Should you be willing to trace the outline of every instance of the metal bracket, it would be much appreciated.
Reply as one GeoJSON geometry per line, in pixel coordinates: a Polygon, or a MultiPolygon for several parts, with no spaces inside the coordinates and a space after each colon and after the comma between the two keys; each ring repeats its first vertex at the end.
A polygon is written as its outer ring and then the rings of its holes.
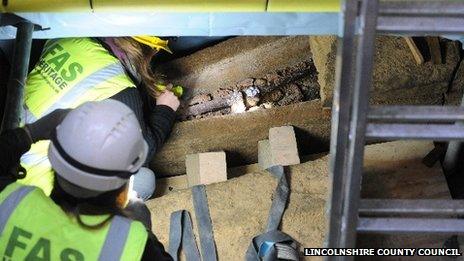
{"type": "MultiPolygon", "coordinates": [[[[19,16],[15,14],[11,13],[3,13],[1,14],[0,15],[0,26],[11,26],[18,27],[19,24],[26,23],[30,23],[32,22],[19,16]]],[[[49,27],[45,28],[40,25],[36,24],[32,24],[34,25],[34,31],[42,31],[51,29],[49,27]]]]}

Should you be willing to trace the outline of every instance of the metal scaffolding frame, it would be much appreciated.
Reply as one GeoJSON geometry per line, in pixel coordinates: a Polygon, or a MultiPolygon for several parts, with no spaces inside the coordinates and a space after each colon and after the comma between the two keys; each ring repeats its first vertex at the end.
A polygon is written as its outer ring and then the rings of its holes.
{"type": "Polygon", "coordinates": [[[343,21],[343,37],[339,43],[336,79],[332,116],[331,159],[330,170],[332,185],[330,204],[330,220],[327,247],[355,248],[357,233],[441,233],[464,234],[464,220],[455,218],[459,214],[464,213],[464,200],[368,200],[360,198],[361,185],[363,169],[364,147],[366,139],[396,140],[401,139],[425,139],[437,141],[456,141],[454,146],[458,146],[464,138],[464,126],[460,123],[464,118],[464,107],[422,106],[384,106],[369,108],[369,90],[372,84],[375,33],[426,35],[436,35],[464,33],[464,2],[440,0],[430,1],[407,1],[345,0],[342,9],[343,21]],[[407,218],[403,215],[416,215],[407,218]]]}
{"type": "Polygon", "coordinates": [[[32,34],[34,30],[41,30],[41,27],[13,14],[0,14],[0,26],[13,26],[17,28],[16,36],[14,45],[13,62],[11,66],[9,78],[7,85],[7,94],[5,102],[5,108],[0,129],[0,133],[6,130],[15,128],[19,126],[21,121],[21,114],[23,106],[24,87],[28,71],[30,56],[32,41],[32,34]]]}

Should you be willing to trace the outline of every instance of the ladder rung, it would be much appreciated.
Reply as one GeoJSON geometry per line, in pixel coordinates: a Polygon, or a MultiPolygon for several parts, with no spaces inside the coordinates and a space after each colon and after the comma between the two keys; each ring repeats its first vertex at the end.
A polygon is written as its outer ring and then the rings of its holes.
{"type": "Polygon", "coordinates": [[[362,199],[360,203],[359,214],[362,215],[384,215],[407,214],[441,215],[464,215],[464,200],[408,200],[396,199],[392,200],[376,199],[362,199]]]}
{"type": "Polygon", "coordinates": [[[395,121],[402,122],[406,121],[411,122],[447,122],[464,121],[464,107],[456,106],[386,106],[377,106],[371,108],[368,115],[369,120],[395,121]]]}
{"type": "Polygon", "coordinates": [[[464,126],[460,125],[452,124],[398,124],[373,123],[368,123],[366,129],[366,137],[373,139],[391,140],[406,139],[422,139],[439,141],[460,140],[464,140],[464,126]]]}
{"type": "Polygon", "coordinates": [[[425,1],[422,0],[418,1],[379,1],[379,15],[390,15],[427,16],[440,16],[444,17],[455,16],[462,16],[464,13],[464,6],[462,2],[445,0],[425,1]]]}
{"type": "Polygon", "coordinates": [[[393,16],[379,16],[377,23],[377,31],[380,33],[405,34],[424,35],[456,34],[461,34],[464,30],[464,17],[448,17],[444,18],[440,17],[415,17],[393,16]]]}
{"type": "Polygon", "coordinates": [[[382,233],[386,234],[409,233],[416,233],[451,234],[455,235],[460,234],[464,234],[464,219],[444,218],[440,219],[420,218],[359,218],[358,222],[357,231],[361,233],[382,233]]]}

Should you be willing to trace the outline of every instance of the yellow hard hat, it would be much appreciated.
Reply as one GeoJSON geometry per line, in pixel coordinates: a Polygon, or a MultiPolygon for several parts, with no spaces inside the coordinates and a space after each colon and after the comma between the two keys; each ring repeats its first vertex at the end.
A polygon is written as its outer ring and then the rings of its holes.
{"type": "Polygon", "coordinates": [[[168,40],[163,40],[157,37],[153,36],[149,36],[143,35],[145,36],[137,36],[131,37],[138,42],[158,50],[162,49],[172,54],[172,51],[169,49],[168,44],[168,40]]]}

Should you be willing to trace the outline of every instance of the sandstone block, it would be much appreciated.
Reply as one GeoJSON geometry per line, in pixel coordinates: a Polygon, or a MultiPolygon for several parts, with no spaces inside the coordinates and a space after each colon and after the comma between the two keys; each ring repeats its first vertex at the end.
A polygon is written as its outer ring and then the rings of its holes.
{"type": "Polygon", "coordinates": [[[227,180],[227,170],[226,157],[225,152],[221,151],[222,152],[211,152],[194,154],[190,154],[186,156],[186,168],[188,183],[189,187],[202,184],[208,184],[220,182],[227,180]]]}
{"type": "Polygon", "coordinates": [[[298,152],[296,139],[293,126],[284,126],[280,127],[274,127],[269,130],[269,145],[270,149],[271,161],[273,165],[279,165],[286,166],[298,164],[300,163],[298,152]]]}

